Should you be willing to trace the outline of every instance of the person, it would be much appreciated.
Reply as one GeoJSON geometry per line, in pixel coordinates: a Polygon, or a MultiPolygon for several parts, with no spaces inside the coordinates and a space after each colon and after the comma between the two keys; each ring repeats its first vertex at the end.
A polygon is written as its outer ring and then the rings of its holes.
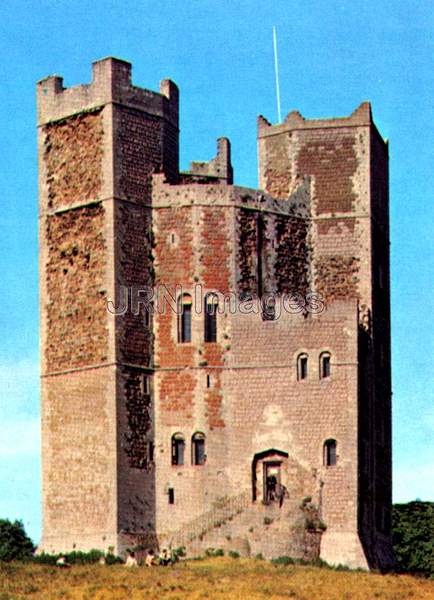
{"type": "Polygon", "coordinates": [[[155,557],[154,553],[152,549],[149,549],[147,555],[145,559],[145,566],[148,567],[155,565],[155,557]]]}
{"type": "Polygon", "coordinates": [[[139,565],[138,564],[137,560],[133,551],[132,551],[128,553],[128,555],[125,564],[126,567],[136,567],[139,565]]]}
{"type": "Polygon", "coordinates": [[[159,556],[159,564],[166,566],[170,563],[171,563],[171,554],[167,548],[163,548],[159,556]]]}
{"type": "Polygon", "coordinates": [[[66,561],[66,557],[64,556],[60,556],[57,560],[55,565],[61,568],[69,568],[71,565],[66,561]]]}
{"type": "Polygon", "coordinates": [[[289,497],[289,493],[286,487],[282,484],[280,484],[279,489],[279,507],[281,508],[283,504],[284,500],[285,497],[289,497]]]}
{"type": "Polygon", "coordinates": [[[272,475],[267,477],[266,484],[267,498],[267,502],[272,502],[277,499],[276,498],[276,491],[277,481],[276,476],[272,475]]]}

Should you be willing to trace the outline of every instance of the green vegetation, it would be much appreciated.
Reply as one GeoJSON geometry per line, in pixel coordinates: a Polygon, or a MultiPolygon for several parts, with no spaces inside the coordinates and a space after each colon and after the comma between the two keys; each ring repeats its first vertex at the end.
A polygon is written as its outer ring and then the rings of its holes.
{"type": "Polygon", "coordinates": [[[0,519],[0,561],[25,560],[31,557],[34,551],[34,546],[31,540],[25,532],[24,527],[22,522],[17,520],[14,523],[7,519],[0,519]]]}
{"type": "Polygon", "coordinates": [[[397,504],[393,506],[392,519],[393,544],[399,572],[417,574],[434,577],[434,502],[427,502],[416,501],[405,504],[397,504]]]}
{"type": "Polygon", "coordinates": [[[215,549],[216,548],[208,548],[207,550],[206,548],[205,555],[208,557],[217,557],[224,556],[224,552],[223,549],[219,548],[215,549]]]}
{"type": "Polygon", "coordinates": [[[123,560],[111,553],[105,553],[96,549],[86,552],[78,551],[74,551],[67,553],[48,554],[44,553],[37,555],[32,558],[32,561],[37,563],[49,565],[55,565],[57,560],[61,557],[64,557],[67,563],[71,565],[79,565],[94,564],[98,563],[103,557],[106,565],[123,563],[123,560]]]}

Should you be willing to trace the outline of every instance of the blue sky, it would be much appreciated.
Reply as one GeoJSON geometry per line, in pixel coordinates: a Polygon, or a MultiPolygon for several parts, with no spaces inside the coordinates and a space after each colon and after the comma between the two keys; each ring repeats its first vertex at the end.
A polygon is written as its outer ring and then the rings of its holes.
{"type": "Polygon", "coordinates": [[[181,166],[186,169],[190,160],[206,160],[214,156],[216,138],[223,135],[231,138],[236,183],[257,187],[256,144],[256,116],[261,113],[273,122],[277,121],[273,69],[272,25],[278,26],[282,114],[296,108],[306,117],[346,116],[364,100],[371,100],[375,120],[383,136],[390,139],[393,349],[394,501],[434,500],[434,407],[432,395],[434,349],[431,323],[433,311],[433,240],[434,88],[434,12],[428,0],[366,2],[309,0],[166,0],[107,1],[61,0],[4,0],[0,5],[0,173],[3,207],[0,214],[0,282],[3,305],[0,320],[0,517],[21,518],[36,542],[40,536],[40,520],[37,243],[37,172],[35,118],[35,81],[53,73],[64,76],[66,86],[89,82],[92,61],[111,54],[132,62],[134,84],[156,90],[160,79],[171,77],[181,89],[181,166]]]}

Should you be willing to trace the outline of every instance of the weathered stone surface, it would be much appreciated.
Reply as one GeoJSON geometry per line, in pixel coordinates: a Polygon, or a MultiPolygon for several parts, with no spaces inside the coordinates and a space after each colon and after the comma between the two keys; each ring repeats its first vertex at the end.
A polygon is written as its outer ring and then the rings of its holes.
{"type": "Polygon", "coordinates": [[[44,266],[46,281],[46,302],[44,308],[47,321],[47,332],[45,353],[47,370],[54,371],[101,363],[107,359],[108,345],[107,318],[107,290],[105,286],[106,252],[106,241],[104,237],[104,210],[102,204],[98,204],[47,217],[45,233],[48,251],[47,262],[44,266]]]}
{"type": "Polygon", "coordinates": [[[212,546],[271,557],[285,554],[310,560],[317,557],[354,566],[385,568],[391,564],[390,535],[390,339],[387,148],[375,128],[368,104],[363,104],[348,118],[310,121],[293,111],[276,127],[259,118],[260,191],[233,186],[229,140],[220,138],[217,157],[207,162],[193,162],[190,173],[178,172],[178,91],[171,81],[163,81],[159,94],[132,86],[129,63],[108,58],[95,64],[92,84],[65,90],[59,77],[39,83],[41,226],[41,332],[43,343],[43,407],[44,535],[41,548],[63,550],[114,545],[118,553],[135,544],[185,546],[192,555],[212,546]],[[143,301],[117,315],[107,311],[106,301],[121,298],[124,287],[130,295],[141,289],[154,291],[154,313],[146,317],[143,301]],[[204,296],[216,293],[215,339],[205,338],[204,296]],[[190,337],[181,342],[179,308],[185,300],[191,309],[190,337]],[[280,502],[266,491],[272,472],[287,489],[280,502]],[[174,464],[173,434],[184,439],[183,464],[174,464]],[[336,441],[333,464],[326,464],[325,441],[336,441]],[[276,302],[271,313],[263,308],[272,293],[276,302]],[[204,440],[204,453],[195,456],[196,440],[204,440]]]}
{"type": "Polygon", "coordinates": [[[103,151],[103,131],[101,111],[97,110],[68,118],[58,123],[52,123],[45,126],[44,156],[46,167],[46,182],[48,189],[48,209],[54,209],[97,199],[101,188],[101,163],[103,151]]]}

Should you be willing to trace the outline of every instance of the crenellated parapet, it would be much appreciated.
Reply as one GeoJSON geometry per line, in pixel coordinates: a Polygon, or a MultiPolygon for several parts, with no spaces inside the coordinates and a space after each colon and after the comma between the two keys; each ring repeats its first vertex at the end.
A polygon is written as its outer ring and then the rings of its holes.
{"type": "Polygon", "coordinates": [[[198,161],[192,161],[190,164],[190,170],[187,175],[203,177],[213,177],[227,184],[233,184],[233,170],[231,162],[231,147],[229,139],[222,137],[217,140],[217,155],[209,161],[200,162],[198,161]]]}
{"type": "Polygon", "coordinates": [[[37,85],[37,121],[40,126],[52,121],[56,121],[77,113],[98,108],[110,103],[117,103],[127,107],[143,111],[166,120],[178,129],[179,99],[178,89],[175,83],[168,79],[160,81],[160,89],[159,93],[134,86],[131,79],[131,63],[112,57],[108,57],[92,63],[92,80],[90,84],[84,84],[67,88],[63,87],[63,78],[56,75],[50,76],[39,81],[37,85]]]}

